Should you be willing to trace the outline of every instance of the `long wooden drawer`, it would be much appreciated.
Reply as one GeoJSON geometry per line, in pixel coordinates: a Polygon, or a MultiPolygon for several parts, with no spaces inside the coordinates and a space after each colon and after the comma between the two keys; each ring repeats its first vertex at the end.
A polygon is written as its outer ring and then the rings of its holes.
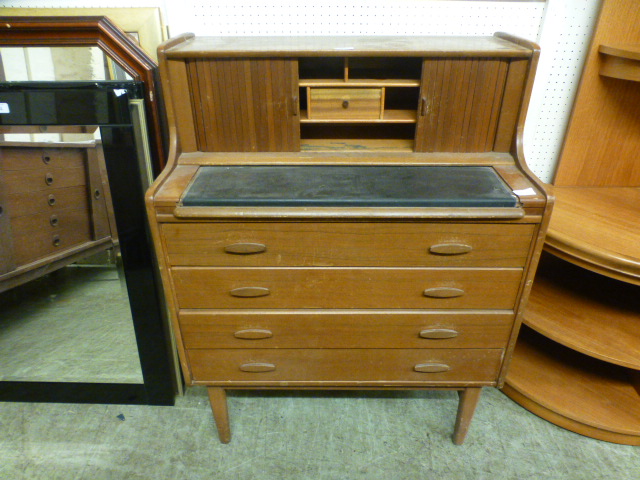
{"type": "Polygon", "coordinates": [[[292,311],[279,310],[273,311],[212,311],[184,310],[179,313],[180,332],[186,348],[390,348],[502,348],[507,344],[515,314],[510,311],[497,311],[489,313],[450,311],[355,311],[350,310],[292,311]]]}
{"type": "Polygon", "coordinates": [[[37,170],[24,170],[8,171],[3,173],[8,195],[26,192],[32,192],[57,188],[64,188],[82,185],[86,185],[87,181],[86,169],[82,167],[76,168],[52,168],[37,170]]]}
{"type": "Polygon", "coordinates": [[[534,229],[534,225],[484,224],[391,223],[302,223],[190,223],[161,225],[169,263],[176,266],[433,266],[522,267],[525,263],[534,229]]]}
{"type": "Polygon", "coordinates": [[[12,228],[14,252],[16,264],[25,264],[47,255],[58,253],[79,244],[93,240],[90,218],[85,210],[71,210],[60,213],[54,217],[58,219],[55,226],[51,224],[52,216],[46,214],[22,217],[12,220],[12,228]]]}
{"type": "Polygon", "coordinates": [[[15,194],[8,196],[8,200],[10,207],[10,213],[12,217],[18,217],[22,216],[48,212],[55,213],[59,210],[70,208],[80,208],[89,209],[89,203],[87,187],[83,185],[74,187],[55,189],[51,189],[35,192],[31,192],[15,194]]]}
{"type": "Polygon", "coordinates": [[[84,166],[86,148],[60,148],[18,147],[2,147],[2,153],[0,156],[0,169],[7,170],[42,169],[53,168],[78,168],[84,166]]]}
{"type": "Polygon", "coordinates": [[[319,309],[334,308],[434,309],[439,308],[490,309],[512,309],[516,298],[522,273],[522,269],[466,269],[414,268],[246,268],[176,267],[171,270],[179,306],[184,309],[221,308],[266,309],[313,308],[319,309]]]}
{"type": "Polygon", "coordinates": [[[202,384],[271,386],[321,385],[329,381],[332,386],[366,386],[403,385],[428,386],[470,384],[495,384],[504,352],[500,349],[282,349],[221,349],[217,350],[193,349],[188,351],[188,360],[191,366],[193,382],[202,384]]]}

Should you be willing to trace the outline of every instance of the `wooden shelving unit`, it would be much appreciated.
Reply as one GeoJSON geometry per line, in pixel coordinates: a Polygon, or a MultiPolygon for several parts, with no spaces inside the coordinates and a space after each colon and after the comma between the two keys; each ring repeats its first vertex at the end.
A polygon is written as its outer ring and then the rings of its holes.
{"type": "Polygon", "coordinates": [[[511,398],[538,415],[569,430],[601,440],[640,446],[640,250],[640,171],[637,160],[640,143],[640,123],[637,114],[640,97],[640,32],[634,27],[640,19],[637,3],[631,0],[605,0],[584,72],[554,184],[556,202],[545,242],[546,258],[541,263],[524,317],[525,329],[519,339],[504,390],[511,398]]]}

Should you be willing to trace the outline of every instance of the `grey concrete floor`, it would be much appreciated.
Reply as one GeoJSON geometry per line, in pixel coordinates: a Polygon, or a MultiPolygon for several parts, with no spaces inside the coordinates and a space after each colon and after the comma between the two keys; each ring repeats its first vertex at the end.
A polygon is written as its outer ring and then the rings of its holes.
{"type": "Polygon", "coordinates": [[[465,445],[455,447],[450,440],[458,400],[454,392],[361,392],[357,393],[231,392],[229,402],[233,438],[230,444],[224,445],[218,442],[205,388],[189,388],[174,407],[103,405],[0,403],[0,478],[13,480],[190,479],[257,479],[368,479],[430,479],[447,480],[518,479],[553,480],[557,479],[620,480],[640,478],[640,448],[611,444],[584,437],[562,429],[534,416],[494,389],[485,389],[465,445]]]}

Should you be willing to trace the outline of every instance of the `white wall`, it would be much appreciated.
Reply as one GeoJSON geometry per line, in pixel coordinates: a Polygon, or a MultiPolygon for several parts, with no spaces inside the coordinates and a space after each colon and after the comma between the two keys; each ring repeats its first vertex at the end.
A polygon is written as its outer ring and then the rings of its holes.
{"type": "Polygon", "coordinates": [[[538,42],[543,48],[525,131],[525,152],[527,163],[542,180],[551,181],[589,41],[601,0],[494,1],[460,0],[317,0],[213,0],[206,2],[195,0],[137,0],[133,6],[131,0],[5,0],[3,7],[61,8],[66,7],[160,7],[171,36],[188,31],[200,35],[475,35],[489,35],[497,31],[504,31],[538,42]]]}

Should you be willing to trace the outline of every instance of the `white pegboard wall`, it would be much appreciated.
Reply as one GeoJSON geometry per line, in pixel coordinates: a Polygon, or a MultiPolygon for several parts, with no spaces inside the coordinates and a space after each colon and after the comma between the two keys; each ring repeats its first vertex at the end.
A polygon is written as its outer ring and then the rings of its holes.
{"type": "Polygon", "coordinates": [[[537,37],[544,9],[544,2],[447,1],[411,0],[320,0],[312,3],[304,0],[274,0],[270,1],[248,0],[214,0],[208,3],[192,0],[177,2],[168,0],[166,17],[171,36],[189,31],[198,35],[284,35],[288,36],[305,35],[490,35],[497,31],[509,31],[533,40],[537,37]]]}
{"type": "Polygon", "coordinates": [[[551,182],[554,176],[564,137],[592,34],[600,7],[601,0],[549,0],[540,36],[541,55],[525,127],[524,138],[525,154],[528,166],[545,182],[551,182]]]}

